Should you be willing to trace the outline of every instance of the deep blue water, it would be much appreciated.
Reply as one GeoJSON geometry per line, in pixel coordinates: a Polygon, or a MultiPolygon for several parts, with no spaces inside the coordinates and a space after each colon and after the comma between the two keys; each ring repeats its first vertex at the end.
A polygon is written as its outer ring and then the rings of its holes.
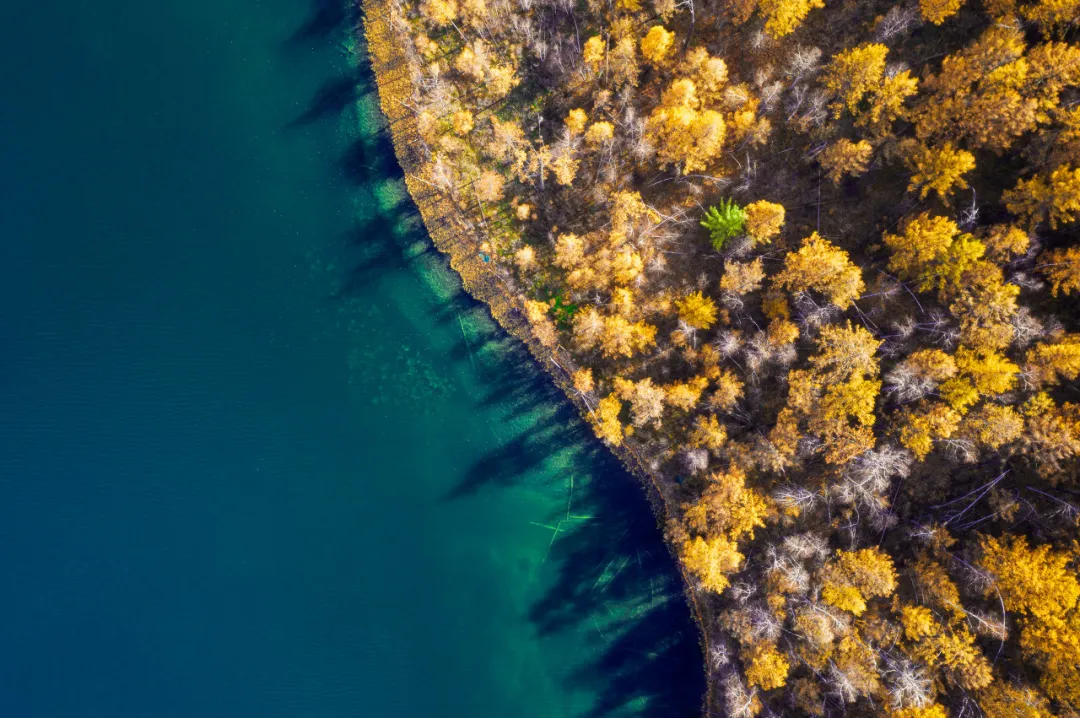
{"type": "Polygon", "coordinates": [[[9,7],[0,35],[6,102],[0,121],[2,222],[0,238],[0,712],[20,718],[114,716],[223,717],[690,715],[702,691],[696,636],[657,528],[637,486],[588,435],[567,405],[456,284],[418,226],[374,116],[364,72],[349,64],[347,18],[338,5],[297,0],[197,0],[64,2],[9,7]]]}

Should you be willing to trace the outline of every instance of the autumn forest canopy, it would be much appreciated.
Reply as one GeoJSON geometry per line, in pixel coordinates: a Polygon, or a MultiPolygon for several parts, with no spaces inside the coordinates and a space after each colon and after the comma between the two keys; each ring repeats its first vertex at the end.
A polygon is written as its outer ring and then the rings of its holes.
{"type": "Polygon", "coordinates": [[[666,535],[680,558],[703,627],[710,687],[706,710],[729,716],[1043,717],[1080,715],[1080,396],[1080,0],[379,0],[397,63],[379,78],[384,107],[405,108],[405,122],[392,125],[398,150],[414,158],[409,185],[422,208],[435,201],[455,215],[467,251],[514,302],[538,349],[556,366],[601,440],[651,473],[665,505],[666,535]]]}

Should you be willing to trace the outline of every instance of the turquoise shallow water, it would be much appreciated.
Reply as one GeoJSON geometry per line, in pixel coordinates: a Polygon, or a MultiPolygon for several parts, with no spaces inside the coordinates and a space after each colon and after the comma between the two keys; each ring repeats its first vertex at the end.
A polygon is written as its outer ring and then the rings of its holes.
{"type": "Polygon", "coordinates": [[[506,339],[465,295],[424,237],[375,122],[364,68],[350,67],[341,7],[294,0],[202,0],[163,3],[105,0],[101,3],[25,4],[11,11],[0,46],[8,78],[0,127],[4,209],[0,250],[0,554],[0,710],[17,716],[485,716],[691,715],[703,690],[696,638],[660,535],[637,486],[594,441],[518,345],[506,339]]]}

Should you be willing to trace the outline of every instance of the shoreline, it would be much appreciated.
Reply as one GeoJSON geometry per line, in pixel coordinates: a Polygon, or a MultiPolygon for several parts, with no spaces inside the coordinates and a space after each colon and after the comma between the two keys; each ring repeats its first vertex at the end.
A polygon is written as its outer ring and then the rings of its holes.
{"type": "MultiPolygon", "coordinates": [[[[569,371],[564,365],[573,365],[572,358],[557,345],[553,351],[541,345],[534,335],[516,295],[505,288],[497,273],[481,260],[474,244],[467,239],[473,230],[453,202],[425,186],[417,174],[424,162],[416,144],[417,130],[415,120],[402,100],[412,94],[406,57],[394,53],[395,31],[388,19],[387,0],[362,0],[362,29],[382,112],[397,161],[404,174],[406,189],[419,210],[425,227],[436,249],[448,257],[450,266],[461,281],[464,291],[486,306],[495,322],[504,330],[523,343],[540,366],[585,419],[591,410],[573,388],[569,371]]],[[[664,523],[672,516],[656,476],[627,443],[617,447],[606,447],[640,483],[661,531],[661,538],[679,572],[684,594],[698,631],[706,689],[701,701],[701,713],[708,716],[716,698],[707,660],[709,649],[704,603],[692,587],[685,570],[673,547],[664,536],[664,523]]]]}

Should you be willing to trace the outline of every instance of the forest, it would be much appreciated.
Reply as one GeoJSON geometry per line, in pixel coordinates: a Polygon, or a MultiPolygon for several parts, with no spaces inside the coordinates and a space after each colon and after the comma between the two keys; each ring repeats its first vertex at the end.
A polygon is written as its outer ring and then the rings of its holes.
{"type": "Polygon", "coordinates": [[[1080,397],[1080,0],[370,0],[365,6],[381,96],[413,193],[431,230],[452,223],[460,266],[496,285],[600,438],[652,480],[662,501],[665,536],[678,557],[701,629],[709,688],[703,712],[720,716],[889,716],[900,718],[1080,716],[1080,397]]]}

